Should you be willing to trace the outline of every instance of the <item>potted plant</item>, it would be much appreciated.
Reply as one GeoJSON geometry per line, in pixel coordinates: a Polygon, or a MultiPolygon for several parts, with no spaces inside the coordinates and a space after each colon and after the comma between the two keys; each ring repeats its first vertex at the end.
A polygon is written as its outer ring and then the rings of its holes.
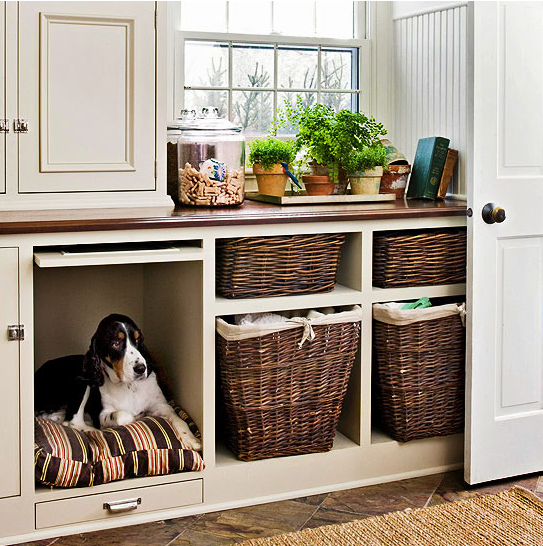
{"type": "Polygon", "coordinates": [[[296,154],[295,149],[295,145],[293,141],[285,141],[274,138],[269,138],[251,141],[249,145],[250,149],[248,163],[253,165],[253,172],[257,179],[258,189],[259,193],[264,195],[283,196],[288,178],[284,168],[281,163],[289,164],[293,162],[296,154]]]}
{"type": "Polygon", "coordinates": [[[338,180],[339,165],[332,152],[333,145],[332,140],[332,129],[336,113],[330,108],[322,104],[315,104],[311,106],[304,105],[302,98],[299,94],[295,103],[286,102],[284,108],[277,110],[269,132],[275,136],[279,128],[292,126],[298,129],[294,145],[296,153],[301,154],[307,159],[307,163],[311,170],[311,174],[303,174],[302,178],[308,195],[326,195],[334,192],[335,184],[338,180]]]}
{"type": "Polygon", "coordinates": [[[308,162],[312,175],[302,176],[308,193],[312,195],[313,189],[310,184],[317,181],[326,186],[326,174],[331,181],[327,186],[327,193],[346,193],[349,180],[347,171],[357,164],[372,164],[374,159],[382,160],[381,166],[386,164],[386,160],[378,159],[382,146],[379,138],[387,134],[383,125],[365,114],[344,109],[336,113],[330,108],[321,104],[310,106],[304,106],[301,96],[297,96],[296,104],[286,103],[284,109],[278,110],[272,124],[271,132],[276,133],[278,128],[291,125],[298,128],[296,139],[296,151],[304,150],[311,161],[308,162]],[[357,152],[363,154],[357,156],[357,152]]]}
{"type": "Polygon", "coordinates": [[[386,157],[386,150],[382,144],[379,142],[370,146],[366,146],[351,152],[346,161],[346,168],[348,172],[352,194],[378,194],[379,192],[381,178],[383,174],[383,167],[387,164],[386,157]]]}

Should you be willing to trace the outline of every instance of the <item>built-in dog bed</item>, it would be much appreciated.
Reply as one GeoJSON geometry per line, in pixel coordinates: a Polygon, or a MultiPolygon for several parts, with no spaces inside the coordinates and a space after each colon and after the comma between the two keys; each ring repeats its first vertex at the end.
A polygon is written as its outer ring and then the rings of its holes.
{"type": "MultiPolygon", "coordinates": [[[[199,453],[186,447],[179,439],[169,421],[162,418],[147,416],[128,425],[109,428],[101,431],[82,432],[47,419],[36,417],[35,422],[35,481],[48,486],[67,487],[85,487],[129,478],[160,475],[189,471],[202,471],[205,465],[199,453]]],[[[193,433],[200,439],[200,434],[195,424],[186,413],[181,410],[177,413],[186,422],[193,433]]]]}

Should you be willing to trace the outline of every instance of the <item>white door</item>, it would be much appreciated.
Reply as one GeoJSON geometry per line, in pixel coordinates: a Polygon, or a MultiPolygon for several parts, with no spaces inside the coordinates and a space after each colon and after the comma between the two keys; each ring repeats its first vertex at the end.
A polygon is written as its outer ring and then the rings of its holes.
{"type": "Polygon", "coordinates": [[[28,132],[18,134],[19,192],[69,192],[125,190],[154,190],[155,181],[155,2],[20,2],[18,16],[18,118],[28,120],[28,132]]]}
{"type": "Polygon", "coordinates": [[[468,372],[465,478],[470,484],[543,470],[543,216],[541,207],[543,200],[543,4],[538,2],[474,2],[473,175],[467,204],[474,212],[468,224],[469,245],[468,344],[471,348],[471,360],[468,353],[468,372]],[[486,203],[495,203],[505,209],[506,219],[502,223],[486,224],[481,213],[486,203]]]}
{"type": "Polygon", "coordinates": [[[19,411],[19,341],[9,341],[7,333],[9,325],[17,325],[19,321],[18,248],[0,248],[0,332],[0,357],[2,384],[2,394],[0,398],[0,435],[1,439],[0,460],[0,468],[4,469],[0,483],[0,498],[20,495],[20,457],[19,438],[20,430],[19,411]]]}

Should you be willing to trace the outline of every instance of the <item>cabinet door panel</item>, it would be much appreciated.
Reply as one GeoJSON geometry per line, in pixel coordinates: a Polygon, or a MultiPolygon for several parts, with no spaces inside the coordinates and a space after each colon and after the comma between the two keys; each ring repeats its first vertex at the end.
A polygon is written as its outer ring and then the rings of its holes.
{"type": "MultiPolygon", "coordinates": [[[[0,119],[6,119],[5,96],[5,46],[6,34],[5,30],[6,18],[6,2],[0,2],[0,119]]],[[[6,134],[0,131],[0,193],[6,193],[6,174],[5,169],[6,147],[6,134]]]]}
{"type": "Polygon", "coordinates": [[[19,135],[19,192],[59,192],[137,190],[153,190],[155,186],[154,170],[155,152],[155,56],[154,2],[21,2],[19,9],[19,116],[29,121],[29,133],[19,135]]]}
{"type": "Polygon", "coordinates": [[[19,440],[20,436],[19,381],[19,341],[8,341],[7,334],[7,326],[19,323],[18,296],[18,248],[0,248],[0,302],[0,329],[3,333],[0,337],[0,357],[3,391],[0,397],[0,435],[2,439],[0,453],[0,468],[3,469],[0,484],[0,498],[20,495],[20,455],[19,440]]]}

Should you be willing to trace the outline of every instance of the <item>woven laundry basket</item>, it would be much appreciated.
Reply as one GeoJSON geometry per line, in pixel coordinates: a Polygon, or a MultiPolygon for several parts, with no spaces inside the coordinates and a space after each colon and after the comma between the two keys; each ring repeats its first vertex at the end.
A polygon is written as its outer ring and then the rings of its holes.
{"type": "Polygon", "coordinates": [[[232,239],[222,239],[217,241],[216,286],[217,293],[228,298],[250,298],[280,296],[332,291],[335,285],[341,250],[345,240],[345,234],[324,234],[263,237],[248,237],[232,239]]]}
{"type": "Polygon", "coordinates": [[[293,319],[286,322],[262,325],[235,326],[218,317],[216,339],[221,388],[226,419],[226,442],[239,459],[247,461],[271,457],[328,451],[332,448],[335,432],[350,374],[359,345],[361,309],[356,305],[352,310],[327,315],[314,319],[293,319]]]}
{"type": "Polygon", "coordinates": [[[382,288],[464,283],[466,279],[466,228],[457,228],[380,232],[374,234],[373,251],[373,285],[382,288]]]}
{"type": "Polygon", "coordinates": [[[463,324],[464,305],[448,304],[425,309],[393,310],[384,305],[376,304],[373,308],[373,409],[376,420],[393,439],[403,442],[415,439],[452,434],[463,431],[464,421],[465,331],[463,324]]]}

